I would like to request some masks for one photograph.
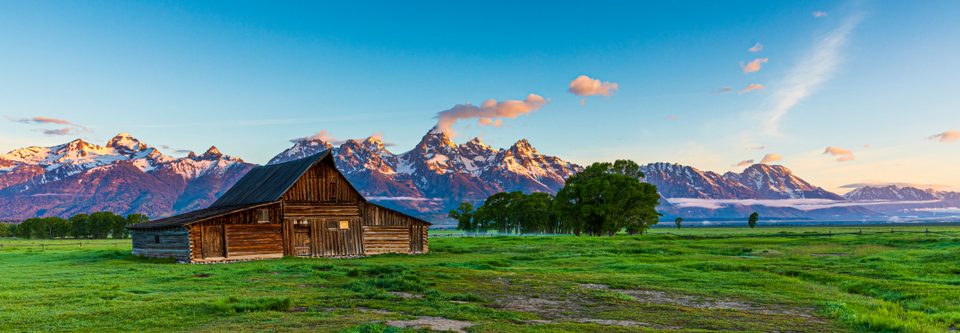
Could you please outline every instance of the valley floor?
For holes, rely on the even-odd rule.
[[[188,265],[132,257],[128,240],[87,241],[81,249],[77,241],[21,240],[1,239],[0,260],[0,331],[304,331],[387,332],[424,329],[476,332],[594,331],[598,332],[687,331],[836,332],[840,331],[947,332],[960,327],[960,227],[910,227],[878,227],[850,228],[741,228],[655,229],[643,236],[591,237],[556,236],[536,237],[458,237],[442,231],[430,239],[430,254],[417,256],[388,255],[357,259],[284,259],[209,265]],[[58,246],[25,246],[44,243]]]

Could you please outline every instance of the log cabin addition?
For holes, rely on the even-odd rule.
[[[130,226],[134,255],[158,258],[173,258],[180,262],[200,263],[275,258],[287,256],[308,257],[351,257],[390,253],[420,254],[428,252],[428,234],[429,222],[367,201],[336,168],[331,151],[327,151],[301,159],[273,165],[260,166],[251,170],[208,208]]]

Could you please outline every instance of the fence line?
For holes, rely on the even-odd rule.
[[[75,243],[71,242],[69,243],[49,243],[27,244],[5,243],[0,243],[0,250],[7,248],[40,247],[42,251],[49,247],[54,247],[77,246],[80,248],[84,248],[84,245],[90,246],[105,245],[113,245],[114,248],[118,248],[122,244],[129,244],[125,242],[115,242],[107,243],[93,242],[95,243],[87,242],[88,243],[80,242]]]
[[[773,233],[746,233],[740,234],[736,233],[718,234],[713,235],[709,234],[684,234],[667,231],[651,233],[653,234],[679,236],[689,238],[721,238],[744,237],[828,237],[844,235],[872,235],[885,234],[908,233],[934,235],[960,235],[960,231],[931,231],[927,227],[924,231],[904,230],[897,230],[893,228],[888,231],[871,230],[865,231],[861,227],[858,231],[844,232],[834,232],[828,229],[827,233],[819,232],[807,232],[797,233],[786,231],[780,231]],[[574,234],[532,234],[492,233],[444,233],[442,234],[431,234],[430,237],[436,238],[453,237],[468,238],[491,237],[534,237],[557,236],[574,236]],[[648,232],[645,234],[652,234]]]

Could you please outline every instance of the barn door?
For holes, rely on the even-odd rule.
[[[319,231],[319,242],[318,251],[320,256],[334,256],[334,257],[363,255],[364,251],[362,241],[362,229],[359,218],[355,217],[346,217],[344,218],[328,218],[317,222],[322,222],[317,230]]]
[[[204,259],[205,258],[225,257],[224,240],[224,225],[214,225],[212,226],[204,226],[202,232],[202,250]]]
[[[294,231],[293,244],[294,256],[310,257],[313,253],[311,245],[311,229],[309,221],[302,220],[294,221]]]

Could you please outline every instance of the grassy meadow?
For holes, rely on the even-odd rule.
[[[298,258],[206,265],[192,265],[131,257],[128,241],[86,241],[81,249],[77,241],[23,240],[1,239],[0,260],[0,331],[271,331],[400,332],[432,329],[472,332],[641,332],[652,331],[713,332],[949,332],[960,326],[960,227],[910,227],[863,227],[863,234],[848,234],[862,228],[819,227],[815,228],[723,228],[655,229],[643,236],[589,237],[559,236],[529,237],[456,237],[442,231],[430,240],[430,254],[416,256],[386,255],[357,259],[314,259]],[[43,248],[25,244],[57,244]]]

